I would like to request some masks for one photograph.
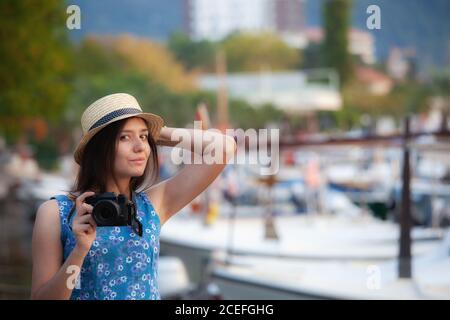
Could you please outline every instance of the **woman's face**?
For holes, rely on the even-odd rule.
[[[128,178],[142,176],[144,173],[150,153],[150,147],[148,141],[148,136],[149,132],[145,121],[140,118],[134,117],[128,119],[119,134],[116,143],[116,152],[114,166],[115,176],[119,178]]]

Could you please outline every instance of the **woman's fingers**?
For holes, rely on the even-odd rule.
[[[82,203],[81,206],[76,208],[76,217],[80,217],[85,215],[89,212],[87,212],[87,207],[86,209]]]
[[[95,230],[90,224],[82,224],[84,225],[80,225],[79,228],[80,231],[90,234],[96,231]]]
[[[82,205],[84,213],[85,214],[91,214],[93,210],[93,206],[85,203],[82,204]]]
[[[89,205],[83,202],[87,199],[85,198],[95,195],[95,193],[91,191],[86,191],[88,192],[85,192],[78,197],[77,196],[76,201],[77,215],[82,215],[88,212],[89,208],[91,208],[91,213],[92,211],[92,206]]]
[[[82,203],[80,207],[77,208],[77,216],[80,217],[82,216],[91,214],[93,210],[93,206],[90,205],[85,203]]]
[[[77,222],[80,224],[88,224],[94,227],[96,227],[96,223],[92,216],[93,215],[87,214],[79,217]]]
[[[91,191],[87,191],[85,192],[76,198],[76,204],[78,207],[81,206],[82,203],[84,203],[85,199],[90,196],[93,196],[95,193]]]

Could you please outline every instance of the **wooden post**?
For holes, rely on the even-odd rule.
[[[216,66],[219,83],[217,97],[217,127],[220,131],[224,132],[229,127],[228,106],[228,95],[226,78],[227,72],[225,52],[219,51],[216,56]]]
[[[277,182],[276,175],[269,175],[268,177],[260,178],[260,182],[261,181],[267,186],[269,193],[267,201],[268,201],[267,205],[267,211],[265,217],[265,239],[279,240],[277,231],[275,225],[275,221],[273,203],[273,185]]]
[[[229,221],[228,239],[228,243],[226,253],[226,255],[225,264],[230,266],[233,253],[234,236],[235,230],[235,224],[237,209],[236,199],[234,197],[230,197],[232,204],[232,211],[230,212]]]
[[[410,115],[405,120],[405,127],[403,147],[403,172],[402,176],[403,180],[402,195],[401,213],[400,220],[400,239],[399,262],[399,278],[412,278],[411,265],[411,237],[410,233],[411,227],[411,206],[410,183],[410,156],[409,147],[410,127],[409,129],[410,121]]]

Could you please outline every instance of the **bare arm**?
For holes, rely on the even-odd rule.
[[[198,160],[202,160],[201,163],[196,163],[186,164],[177,174],[170,178],[157,184],[148,190],[148,194],[163,224],[172,216],[188,204],[211,184],[221,172],[229,161],[234,155],[236,151],[236,144],[233,137],[224,135],[215,131],[202,131],[202,135],[198,135],[200,130],[164,127],[161,131],[161,138],[165,140],[173,140],[180,136],[189,137],[188,139],[178,139],[178,147],[189,150],[194,151],[197,155]],[[215,163],[206,161],[217,155],[222,161]],[[175,129],[178,134],[174,134]]]
[[[31,299],[69,299],[72,293],[74,286],[74,270],[81,270],[84,259],[88,252],[90,247],[89,242],[93,236],[95,240],[95,229],[90,224],[92,218],[88,215],[83,215],[82,209],[80,215],[77,211],[77,217],[73,224],[74,233],[78,233],[76,246],[62,265],[63,256],[62,258],[63,250],[60,238],[61,231],[60,226],[59,208],[56,200],[51,200],[42,204],[39,208],[37,214],[33,232],[32,247],[33,268],[32,273],[32,280]],[[79,235],[82,231],[85,237]],[[68,268],[75,265],[72,270]]]

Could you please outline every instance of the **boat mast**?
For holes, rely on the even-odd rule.
[[[224,52],[221,49],[216,56],[216,69],[218,77],[219,82],[217,96],[217,128],[223,132],[229,127],[228,104],[228,96],[226,78],[227,69],[226,64],[226,57]]]

